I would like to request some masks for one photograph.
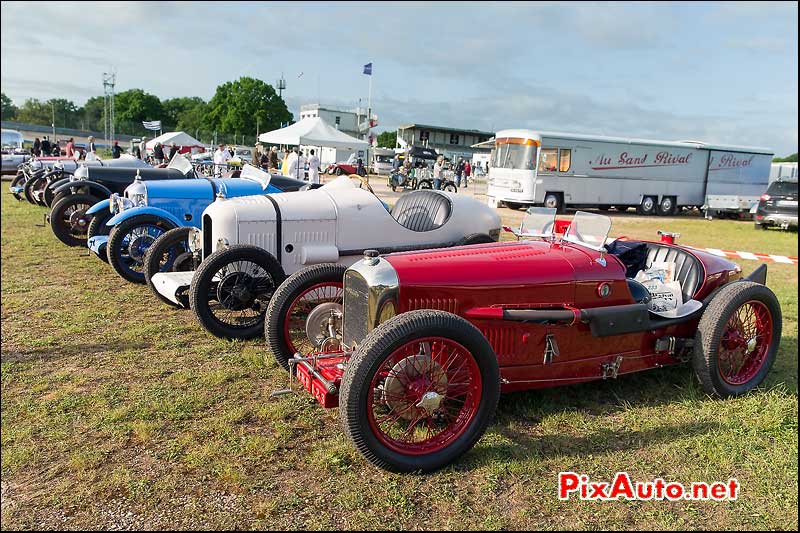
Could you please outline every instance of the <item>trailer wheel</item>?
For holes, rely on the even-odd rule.
[[[368,461],[381,468],[397,472],[432,471],[450,464],[472,448],[485,431],[496,409],[500,391],[499,369],[496,355],[481,331],[463,318],[443,311],[414,310],[390,319],[371,331],[350,359],[345,369],[340,388],[340,415],[345,433]]]
[[[748,392],[759,385],[767,375],[776,357],[782,330],[782,318],[780,304],[772,291],[764,285],[752,282],[735,282],[721,288],[701,317],[695,338],[693,365],[697,378],[707,394],[724,398],[741,395]]]
[[[662,216],[671,216],[675,214],[676,208],[676,198],[673,196],[664,196],[659,204],[658,209],[658,214]]]
[[[655,214],[657,209],[657,197],[649,196],[644,196],[640,204],[637,209],[637,212],[639,215],[648,216]]]
[[[557,213],[563,213],[564,210],[563,193],[555,192],[547,192],[544,198],[543,205],[548,208],[555,208]]]

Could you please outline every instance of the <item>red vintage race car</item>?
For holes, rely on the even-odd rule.
[[[561,235],[552,231],[564,222],[555,220],[555,209],[531,208],[517,235],[518,241],[378,256],[373,252],[345,271],[324,264],[311,269],[327,269],[327,280],[302,270],[289,277],[274,295],[267,314],[268,340],[276,359],[325,407],[339,407],[344,431],[367,460],[390,471],[432,471],[451,462],[470,449],[483,434],[496,408],[499,393],[601,380],[673,364],[690,363],[704,391],[721,398],[747,393],[763,381],[776,357],[782,326],[781,310],[775,295],[766,285],[766,264],[745,278],[738,265],[707,253],[674,244],[674,235],[664,234],[660,243],[619,239],[607,244],[610,218],[579,211]]]

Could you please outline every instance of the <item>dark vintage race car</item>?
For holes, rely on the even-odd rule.
[[[745,278],[737,264],[693,249],[665,242],[618,240],[605,245],[611,219],[578,211],[563,236],[553,235],[555,209],[551,216],[531,212],[518,236],[540,239],[386,255],[368,252],[341,277],[323,284],[302,270],[289,277],[273,296],[265,323],[276,325],[267,336],[275,358],[325,407],[338,406],[345,433],[367,460],[384,469],[403,472],[435,470],[457,459],[477,442],[494,414],[500,393],[602,380],[667,365],[690,363],[705,393],[724,398],[746,393],[761,383],[775,360],[782,329],[781,309],[775,296],[766,285],[766,264]]]
[[[129,167],[81,166],[69,177],[53,182],[49,186],[53,194],[52,209],[48,217],[52,229],[56,237],[68,246],[85,246],[92,215],[86,213],[92,206],[114,194],[123,194],[126,188],[136,180],[154,180],[195,179],[199,177],[189,161],[184,157],[177,154],[166,168],[137,168]]]

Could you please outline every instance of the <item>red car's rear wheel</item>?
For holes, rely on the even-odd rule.
[[[766,286],[751,282],[735,282],[723,287],[711,302],[701,318],[695,340],[694,368],[701,385],[708,394],[721,397],[738,396],[755,388],[765,379],[776,357],[782,326],[781,309],[776,297]]]
[[[471,448],[484,432],[496,407],[499,394],[499,371],[496,357],[483,335],[471,324],[458,316],[439,311],[422,310],[405,313],[387,321],[371,332],[355,352],[346,368],[341,386],[340,407],[344,428],[360,452],[371,462],[385,469],[402,472],[435,470],[453,461]]]

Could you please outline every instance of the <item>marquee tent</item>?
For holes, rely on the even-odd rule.
[[[200,151],[205,151],[205,145],[196,139],[182,131],[175,132],[168,132],[146,142],[146,149],[151,152],[158,141],[164,146],[169,147],[172,143],[181,148],[180,152],[182,153]],[[193,150],[193,148],[197,148],[199,150]]]
[[[367,142],[348,135],[331,126],[319,117],[308,117],[296,123],[284,128],[264,133],[259,136],[259,141],[268,144],[297,146],[304,145],[354,150],[368,148]]]

